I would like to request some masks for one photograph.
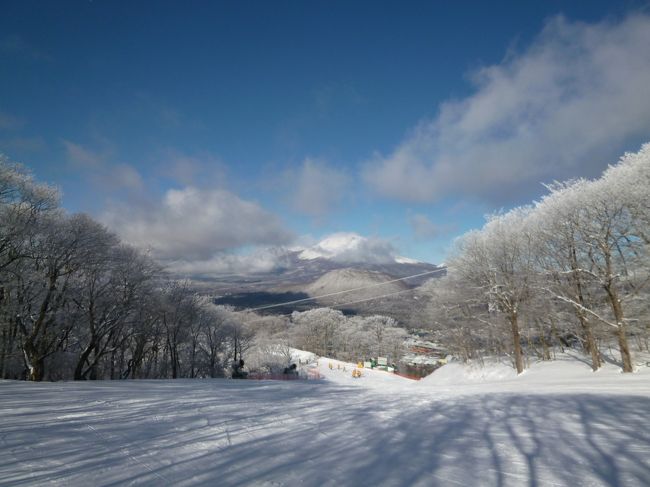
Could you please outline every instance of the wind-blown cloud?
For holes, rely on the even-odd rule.
[[[321,217],[334,210],[338,207],[345,196],[350,181],[344,172],[328,166],[324,162],[306,159],[295,179],[294,193],[291,200],[292,206],[297,212],[313,217]]]
[[[502,63],[481,69],[473,75],[476,92],[467,98],[443,104],[435,120],[421,122],[404,141],[387,157],[379,155],[365,166],[364,179],[379,193],[402,200],[425,202],[456,194],[477,196],[491,202],[505,203],[542,182],[579,175],[594,176],[628,144],[646,140],[650,126],[650,16],[637,14],[617,23],[605,22],[594,24],[572,23],[561,17],[551,19],[538,37],[525,52],[507,57]]]
[[[276,269],[282,264],[286,265],[287,257],[286,250],[281,247],[264,247],[255,249],[249,253],[239,254],[220,252],[205,260],[193,260],[181,259],[167,262],[168,269],[173,272],[184,276],[201,277],[217,277],[227,275],[241,275],[270,272]]]
[[[414,235],[417,240],[429,240],[448,235],[457,230],[456,226],[447,224],[437,224],[431,221],[426,215],[420,214],[411,215],[408,220]]]
[[[323,258],[331,260],[335,262],[347,264],[350,263],[367,263],[376,264],[395,263],[397,256],[397,252],[395,247],[389,241],[376,237],[364,237],[355,233],[340,232],[329,235],[316,244],[305,249],[299,254],[300,258],[305,260]]]
[[[205,187],[223,186],[227,178],[227,167],[221,159],[207,152],[203,152],[196,154],[189,154],[172,148],[168,148],[161,151],[160,157],[163,175],[176,183],[184,186]]]
[[[63,140],[64,149],[68,160],[71,166],[78,170],[92,181],[95,186],[110,190],[121,189],[136,191],[141,189],[143,185],[142,179],[140,173],[131,165],[124,163],[110,163],[110,154],[93,150],[68,140]]]
[[[121,235],[128,242],[142,248],[151,248],[154,256],[165,261],[183,261],[188,268],[202,261],[212,261],[213,265],[226,252],[250,245],[278,245],[288,243],[292,237],[277,217],[253,202],[246,201],[225,190],[203,190],[192,187],[168,190],[161,201],[150,205],[127,209],[120,205],[113,206],[104,213],[102,220]]]

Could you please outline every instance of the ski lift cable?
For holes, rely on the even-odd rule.
[[[317,300],[321,298],[329,297],[343,294],[372,288],[396,282],[407,280],[412,278],[425,276],[447,271],[447,268],[440,268],[435,270],[403,277],[379,283],[363,286],[326,294],[279,303],[253,308],[249,308],[248,311],[257,311],[294,304]]]
[[[333,308],[344,306],[361,303],[374,300],[392,296],[395,295],[413,291],[416,289],[407,289],[403,290],[397,291],[394,292],[362,299],[338,304],[334,304],[327,307]]]
[[[371,301],[396,295],[415,291],[415,289],[411,288],[385,294],[348,302],[334,304],[326,306],[322,306],[313,309],[319,309],[334,308]],[[294,312],[289,312],[287,313],[283,313],[272,315],[263,316],[259,318],[254,320],[248,321],[248,323],[255,323],[267,320],[267,319],[277,317],[287,317],[291,316]],[[243,312],[249,312],[254,310],[248,309],[240,311]]]

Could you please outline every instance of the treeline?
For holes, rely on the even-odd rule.
[[[170,279],[146,253],[122,243],[117,236],[85,214],[68,214],[60,208],[57,189],[36,182],[25,168],[2,156],[0,160],[0,377],[31,380],[204,377],[221,377],[230,360],[239,356],[242,345],[248,338],[244,325],[231,313],[212,304],[209,299],[197,295],[186,282]]]
[[[305,350],[317,355],[355,363],[362,360],[380,356],[385,357],[392,363],[398,363],[404,354],[407,332],[392,318],[378,315],[364,316],[346,316],[341,311],[328,308],[318,308],[302,312],[295,312],[287,316],[270,315],[261,317],[253,313],[228,311],[246,323],[247,329],[251,331],[251,340],[246,343],[243,351],[249,370],[265,373],[281,373],[284,368],[297,361],[293,349]]]
[[[117,236],[85,214],[67,214],[60,206],[56,189],[36,182],[25,168],[0,156],[0,378],[32,380],[223,377],[233,362],[245,358],[250,371],[277,372],[294,360],[291,347],[349,361],[385,355],[394,363],[402,357],[406,333],[394,319],[383,316],[345,316],[339,311],[323,308],[285,316],[262,316],[215,305],[210,297],[197,294],[189,282],[172,279],[147,253],[124,244]],[[650,143],[635,154],[628,154],[596,180],[577,180],[552,184],[540,202],[490,216],[482,229],[469,232],[458,239],[445,277],[433,280],[421,291],[413,312],[421,323],[430,322],[438,344],[452,354],[467,360],[497,355],[509,357],[520,373],[530,358],[550,359],[558,348],[580,345],[595,371],[601,366],[605,350],[616,349],[624,372],[633,371],[635,349],[650,351]]]
[[[210,297],[198,294],[189,282],[172,279],[147,253],[125,244],[104,226],[83,214],[68,214],[60,207],[57,189],[36,182],[24,167],[0,155],[0,378],[33,380],[221,377],[228,374],[232,363],[245,358],[250,371],[276,372],[293,362],[291,347],[299,347],[320,354],[350,360],[385,354],[397,361],[404,334],[393,319],[382,317],[347,317],[335,310],[319,309],[287,316],[261,316],[216,305]]]
[[[429,284],[434,303],[430,309],[438,336],[452,352],[466,359],[480,358],[486,355],[509,356],[518,372],[523,371],[530,355],[548,360],[555,348],[579,344],[588,356],[594,371],[601,367],[604,349],[617,349],[623,371],[631,372],[634,366],[633,349],[649,351],[650,319],[649,281],[650,275],[649,245],[650,241],[650,144],[645,144],[638,153],[626,155],[596,180],[580,179],[549,185],[547,194],[537,203],[490,216],[482,229],[469,232],[457,240],[447,276]]]
[[[380,356],[386,357],[392,362],[397,363],[404,353],[404,343],[407,336],[406,330],[399,326],[396,320],[389,317],[376,315],[368,316],[345,316],[342,312],[328,308],[320,308],[300,313],[294,312],[291,317],[290,329],[292,334],[292,340],[298,348],[311,351],[319,355],[354,362],[367,358]]]

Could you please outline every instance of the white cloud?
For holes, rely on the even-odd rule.
[[[321,258],[328,259],[340,263],[367,263],[376,264],[395,263],[397,256],[396,248],[389,241],[375,237],[364,237],[355,233],[350,233],[342,232],[329,235],[315,245],[305,249],[299,254],[299,258],[306,260]]]
[[[650,125],[650,16],[637,14],[617,23],[607,22],[596,24],[572,23],[559,16],[550,20],[533,44],[523,53],[512,55],[499,64],[483,68],[474,74],[475,93],[467,98],[443,104],[436,119],[420,123],[404,141],[387,157],[379,155],[365,167],[364,179],[381,194],[408,201],[430,201],[454,194],[474,195],[490,201],[504,202],[542,182],[579,175],[594,176],[627,145],[646,139]]]
[[[167,262],[168,269],[177,274],[195,277],[214,277],[228,275],[241,275],[271,272],[286,261],[286,252],[283,248],[270,247],[266,248],[258,248],[247,254],[237,254],[221,252],[207,259],[201,260],[189,260],[183,259]]]
[[[143,184],[142,179],[138,171],[131,165],[121,163],[113,166],[104,175],[104,180],[112,183],[114,187],[121,188],[126,188],[136,190],[142,188]]]
[[[167,191],[161,202],[129,209],[121,205],[110,207],[101,219],[121,235],[127,242],[143,248],[151,248],[155,257],[170,261],[184,261],[189,265],[203,261],[213,261],[221,257],[224,252],[248,245],[275,245],[287,243],[291,237],[278,218],[255,203],[244,200],[226,190],[203,190],[192,187]]]
[[[95,169],[99,168],[104,165],[104,156],[88,149],[79,144],[64,139],[62,141],[69,161],[76,167],[84,170]]]
[[[337,208],[345,196],[349,181],[348,177],[344,172],[328,166],[324,162],[311,159],[306,159],[295,179],[292,198],[292,205],[295,210],[306,215],[314,217],[321,217]]]

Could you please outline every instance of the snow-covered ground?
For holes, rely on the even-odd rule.
[[[278,381],[197,380],[36,383],[0,381],[0,485],[129,485],[394,486],[477,485],[514,486],[579,485],[650,486],[650,369],[644,367],[632,375],[621,374],[611,365],[594,374],[585,364],[570,359],[535,365],[518,378],[509,368],[494,365],[480,370],[449,363],[423,381],[415,382],[382,372],[364,370],[361,378],[352,378],[352,365],[321,358],[317,366],[325,378],[320,381]]]

